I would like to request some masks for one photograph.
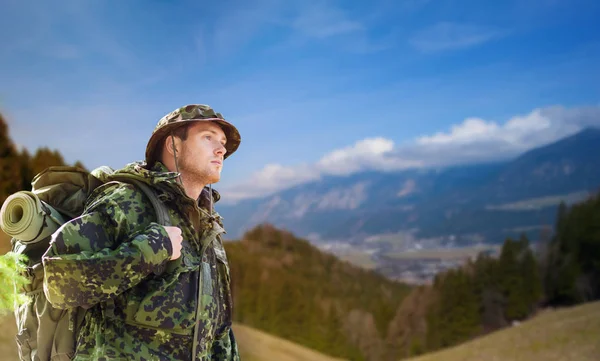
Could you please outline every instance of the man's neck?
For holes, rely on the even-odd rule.
[[[195,200],[196,201],[198,201],[203,189],[204,189],[205,185],[197,182],[192,179],[187,178],[182,174],[183,187],[187,196]]]
[[[197,202],[200,195],[205,186],[205,184],[198,183],[197,179],[186,177],[186,175],[182,173],[181,176],[181,181],[183,182],[182,186],[187,196],[193,199]],[[173,172],[177,172],[177,168],[172,160],[163,159],[162,162],[169,171]]]

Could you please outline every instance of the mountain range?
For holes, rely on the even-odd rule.
[[[525,233],[533,240],[539,239],[542,228],[553,226],[558,204],[562,201],[568,204],[582,200],[600,189],[600,128],[588,128],[557,141],[528,151],[508,161],[452,166],[441,168],[413,169],[391,172],[368,171],[347,176],[330,176],[314,182],[299,185],[262,198],[245,200],[235,205],[220,204],[218,209],[225,219],[230,239],[238,238],[247,230],[261,223],[267,223],[288,230],[317,244],[337,243],[359,245],[386,238],[404,242],[405,247],[449,247],[476,244],[499,244],[506,238]]]

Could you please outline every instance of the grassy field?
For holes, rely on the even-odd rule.
[[[234,331],[238,341],[242,358],[243,361],[269,361],[273,360],[282,361],[341,361],[342,359],[329,357],[299,345],[243,325],[234,325]]]
[[[5,316],[0,319],[0,355],[2,355],[2,360],[9,361],[18,361],[18,356],[16,346],[14,339],[16,333],[16,329],[15,320],[13,316]]]
[[[11,248],[10,241],[10,237],[0,230],[0,255],[2,255],[10,251],[10,246]]]
[[[449,349],[415,358],[407,361],[478,361],[482,360],[497,361],[596,361],[600,360],[600,301],[571,308],[544,312],[533,319],[516,326]]]

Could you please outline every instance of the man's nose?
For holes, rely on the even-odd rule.
[[[215,153],[219,155],[224,155],[226,153],[226,149],[225,146],[219,143],[219,144],[215,150]]]

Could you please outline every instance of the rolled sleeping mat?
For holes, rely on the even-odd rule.
[[[5,233],[11,237],[26,243],[34,243],[42,240],[56,231],[65,221],[60,213],[38,198],[35,193],[28,191],[20,191],[9,196],[4,203],[0,211],[0,226]]]

